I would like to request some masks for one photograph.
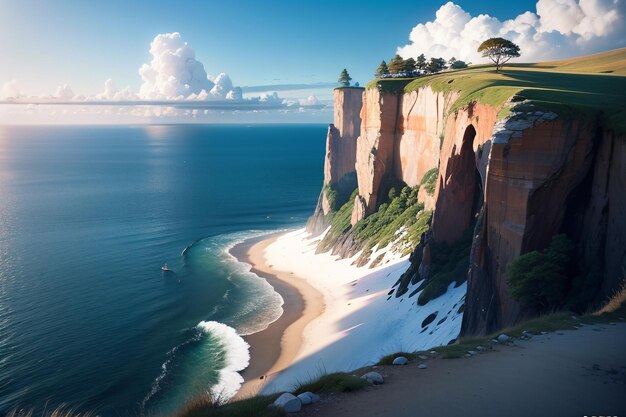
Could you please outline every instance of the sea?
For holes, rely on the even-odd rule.
[[[313,210],[321,187],[326,125],[176,125],[118,126],[0,126],[0,415],[18,408],[42,411],[62,405],[77,411],[88,411],[104,416],[171,413],[192,398],[209,393],[231,395],[241,381],[238,373],[249,361],[248,349],[240,336],[260,331],[282,314],[282,299],[265,280],[248,271],[250,266],[238,262],[227,251],[239,242],[271,232],[302,227]],[[165,262],[172,271],[161,271]]]

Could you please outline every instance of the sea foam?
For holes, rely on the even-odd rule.
[[[219,382],[210,388],[212,399],[221,402],[225,402],[234,396],[240,388],[244,381],[243,377],[238,373],[247,367],[250,361],[249,346],[239,335],[235,329],[222,323],[211,321],[202,321],[196,326],[201,330],[218,339],[222,346],[225,357],[225,365],[219,372]]]

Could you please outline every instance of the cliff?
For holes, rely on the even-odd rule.
[[[322,232],[328,225],[328,214],[345,203],[352,192],[357,186],[355,167],[357,139],[361,130],[361,120],[358,109],[362,108],[362,99],[364,88],[354,87],[344,87],[334,89],[334,123],[329,125],[326,142],[326,150],[324,164],[324,180],[323,185],[314,214],[307,223],[307,230],[316,235]]]
[[[428,277],[429,261],[422,255],[438,245],[456,245],[470,231],[469,266],[456,279],[457,283],[469,280],[462,333],[485,334],[513,324],[536,313],[511,299],[507,283],[507,270],[511,262],[521,254],[546,248],[554,235],[565,232],[575,244],[579,272],[585,284],[580,297],[587,308],[607,297],[623,282],[626,269],[626,160],[626,64],[626,48],[605,55],[553,63],[514,66],[497,75],[490,67],[481,67],[410,80],[387,79],[371,82],[365,91],[335,91],[335,125],[344,130],[329,128],[325,169],[325,184],[336,184],[354,169],[358,193],[351,204],[350,225],[334,235],[344,236],[389,201],[388,192],[399,184],[418,188],[427,172],[438,169],[433,197],[419,189],[418,201],[433,211],[431,229],[422,239],[411,257],[413,263],[396,292],[405,291],[408,284]],[[309,230],[320,232],[328,225],[333,210],[323,191],[315,214],[309,223]],[[345,239],[338,237],[335,246],[345,245]],[[338,251],[344,257],[354,253]],[[361,93],[362,100],[352,96]]]

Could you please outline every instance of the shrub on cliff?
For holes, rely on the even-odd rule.
[[[337,191],[333,188],[331,184],[326,184],[324,187],[324,192],[327,200],[329,204],[331,212],[332,211],[336,211],[337,209],[338,195]]]
[[[566,235],[561,234],[553,237],[551,243],[543,252],[533,251],[522,255],[511,262],[508,271],[508,282],[510,293],[513,299],[525,306],[533,308],[538,311],[548,311],[561,307],[566,297],[568,284],[567,269],[574,247],[572,243]]]
[[[420,185],[424,187],[428,195],[432,196],[434,195],[435,187],[438,175],[438,168],[432,168],[425,173],[420,183]]]

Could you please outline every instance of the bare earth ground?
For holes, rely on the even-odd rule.
[[[471,358],[457,359],[432,359],[421,362],[428,365],[428,369],[418,369],[416,362],[405,366],[380,366],[373,370],[385,375],[385,385],[368,387],[361,392],[325,396],[320,403],[306,407],[296,415],[334,417],[356,416],[425,417],[472,416],[489,417],[570,416],[574,417],[593,416],[626,416],[626,323],[587,325],[575,331],[566,331],[537,336],[529,340],[516,340],[513,346],[501,346]]]

